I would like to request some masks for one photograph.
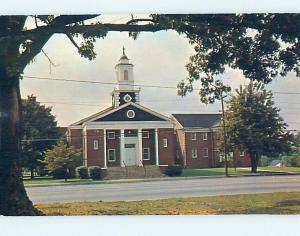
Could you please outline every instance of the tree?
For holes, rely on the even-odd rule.
[[[250,84],[246,86],[236,90],[236,94],[231,97],[227,104],[227,110],[225,115],[227,122],[226,130],[228,142],[231,146],[239,148],[241,150],[245,150],[249,153],[251,160],[251,172],[256,173],[259,159],[263,155],[268,156],[277,155],[281,153],[290,151],[293,143],[294,138],[293,135],[286,131],[287,125],[279,115],[279,109],[274,106],[272,91],[267,91],[262,83],[256,82],[250,82]]]
[[[80,55],[91,60],[95,58],[96,54],[93,49],[96,38],[104,38],[109,31],[129,32],[130,36],[136,38],[139,32],[153,32],[171,29],[186,35],[195,48],[195,53],[187,67],[190,74],[187,87],[183,83],[182,88],[186,91],[192,90],[192,82],[198,78],[209,86],[203,87],[204,92],[210,94],[209,85],[214,83],[214,76],[223,73],[226,66],[242,70],[245,76],[251,79],[268,82],[278,73],[283,75],[293,70],[299,74],[299,14],[219,14],[215,15],[153,15],[145,19],[133,19],[122,24],[101,23],[96,20],[92,24],[85,21],[96,17],[98,15],[62,15],[58,16],[48,15],[26,16],[0,16],[0,113],[0,214],[9,215],[32,215],[37,214],[26,194],[21,178],[20,157],[21,101],[19,85],[19,81],[26,66],[34,60],[35,56],[42,52],[43,47],[54,34],[65,34],[70,41],[77,49]],[[34,19],[35,27],[26,27],[27,19]],[[203,72],[205,76],[197,76]],[[254,32],[249,37],[249,31]]]
[[[23,108],[22,113],[23,122],[22,141],[22,149],[21,158],[22,166],[30,169],[31,173],[31,179],[35,178],[34,177],[34,171],[38,168],[43,169],[45,165],[41,162],[44,158],[44,151],[52,147],[62,135],[58,127],[55,118],[55,116],[51,114],[52,108],[50,107],[46,107],[37,102],[36,97],[30,94],[26,99],[22,100],[22,104]]]
[[[59,142],[58,144],[53,147],[53,149],[50,149],[45,152],[45,158],[44,163],[46,164],[46,168],[52,173],[55,178],[63,178],[66,180],[69,178],[74,176],[76,167],[82,165],[82,153],[80,149],[77,149],[73,146],[69,146],[63,142]]]

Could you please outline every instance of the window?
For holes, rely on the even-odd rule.
[[[116,161],[116,154],[115,149],[108,149],[108,161],[112,162]]]
[[[150,148],[143,148],[143,160],[150,160]]]
[[[126,102],[130,102],[132,99],[130,95],[128,94],[126,94],[123,98],[124,101]]]
[[[132,110],[128,110],[127,113],[127,117],[131,119],[135,117],[135,112]]]
[[[208,157],[208,150],[209,149],[205,148],[203,150],[203,157]]]
[[[145,138],[149,138],[149,131],[142,131],[142,137]]]
[[[164,138],[163,141],[163,146],[165,149],[168,145],[168,141],[167,138]]]
[[[245,156],[245,152],[244,151],[240,151],[240,156]]]
[[[128,70],[124,70],[124,80],[128,80]]]
[[[196,140],[196,132],[192,132],[194,133],[191,133],[191,138],[192,140]]]
[[[98,140],[94,140],[93,143],[93,148],[94,150],[98,150],[99,146]]]
[[[109,132],[107,133],[108,139],[115,139],[115,132]]]
[[[208,138],[208,133],[206,132],[204,133],[203,134],[203,140],[207,140]]]
[[[197,158],[197,149],[192,149],[192,158]]]

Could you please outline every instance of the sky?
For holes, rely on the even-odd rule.
[[[194,52],[192,47],[184,36],[172,31],[163,31],[154,33],[141,33],[136,41],[129,37],[127,33],[111,32],[103,39],[97,39],[95,45],[96,59],[91,61],[80,57],[75,48],[65,35],[54,35],[44,47],[44,51],[55,65],[50,67],[49,61],[43,53],[39,54],[31,64],[24,70],[24,76],[31,76],[78,80],[88,80],[106,82],[116,82],[114,67],[122,54],[122,49],[124,45],[126,53],[134,67],[135,84],[144,85],[176,86],[178,82],[187,77],[185,65]],[[25,77],[21,83],[21,93],[23,98],[31,94],[37,96],[38,101],[53,108],[53,112],[60,126],[67,126],[79,120],[106,108],[111,105],[111,93],[116,85],[93,84],[43,80],[39,80]],[[196,91],[184,97],[177,96],[177,89],[170,89],[141,87],[141,104],[165,115],[169,115],[173,113],[215,113],[220,111],[220,103],[206,105],[202,104]],[[276,104],[281,110],[280,114],[289,125],[288,129],[295,129],[300,130],[300,94],[279,94],[275,93],[274,97]],[[293,72],[284,78],[278,77],[267,87],[275,92],[300,92],[300,78],[296,78]],[[225,73],[221,76],[225,82],[234,88],[247,83],[241,72],[237,70],[227,69]],[[105,15],[97,19],[112,23],[124,22],[132,16],[128,15]],[[195,87],[200,87],[196,82]]]

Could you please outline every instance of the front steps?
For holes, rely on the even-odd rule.
[[[111,167],[107,168],[106,175],[105,179],[127,179],[146,178],[162,177],[164,176],[161,172],[159,166],[151,165],[147,165],[143,166],[137,166],[117,167]]]

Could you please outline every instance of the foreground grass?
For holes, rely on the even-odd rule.
[[[180,175],[186,177],[195,176],[224,176],[225,174],[225,169],[223,168],[209,168],[205,169],[183,169],[182,175]],[[247,174],[251,174],[250,170],[246,169],[236,168],[228,168],[228,171],[229,175],[236,175]]]
[[[114,202],[88,202],[61,204],[57,204],[37,205],[37,207],[47,215],[51,216],[70,215],[187,215],[191,214],[195,215],[218,214],[300,214],[300,192],[290,192],[288,193],[276,193],[254,194],[235,195],[225,196],[202,197],[190,198],[179,198],[160,200],[151,200],[126,202],[122,201]]]

